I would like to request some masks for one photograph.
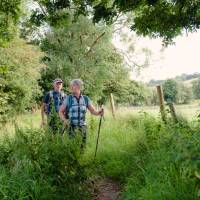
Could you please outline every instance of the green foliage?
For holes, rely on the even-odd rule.
[[[192,84],[192,88],[194,96],[196,99],[200,99],[200,78],[198,78],[198,79],[193,81]]]
[[[170,125],[163,129],[158,130],[149,136],[153,136],[147,143],[148,148],[146,154],[149,158],[147,162],[141,167],[143,168],[141,174],[139,178],[135,178],[134,174],[129,179],[126,185],[126,190],[123,195],[123,199],[148,199],[152,200],[161,199],[198,199],[198,180],[195,175],[199,169],[199,164],[197,153],[199,149],[198,135],[197,134],[199,130],[197,127],[189,128],[186,124],[185,120],[183,124],[175,125]],[[152,120],[151,124],[146,124],[151,130],[155,125]],[[146,133],[147,139],[150,132],[149,133],[149,129]]]
[[[175,200],[182,199],[192,199],[196,200],[199,199],[199,181],[197,176],[199,175],[200,164],[198,156],[200,151],[199,134],[199,124],[190,124],[186,121],[181,121],[177,124],[169,121],[166,126],[159,119],[149,116],[146,112],[138,117],[120,117],[115,120],[104,122],[101,134],[98,154],[96,162],[90,162],[90,166],[88,173],[91,175],[98,175],[110,177],[121,182],[124,186],[121,199],[128,200],[140,199],[144,200],[171,199]],[[85,157],[85,161],[91,160],[89,158],[93,155],[94,143],[96,137],[92,136],[90,139],[87,151]]]
[[[114,0],[109,2],[113,2],[111,6],[107,6],[108,4],[108,1],[100,1],[96,7],[96,1],[92,1],[94,8],[94,21],[99,21],[101,18],[109,22],[116,17],[118,13],[132,13],[132,17],[131,19],[133,24],[131,28],[133,30],[140,35],[146,36],[157,37],[162,37],[167,45],[173,38],[182,33],[182,30],[185,30],[189,32],[192,32],[199,28],[200,24],[200,16],[199,14],[200,4],[198,0],[182,1],[177,0],[175,1],[170,1],[162,0],[136,1],[128,0],[124,2],[123,0]]]
[[[174,79],[173,77],[174,80],[179,81],[187,81],[198,78],[200,77],[200,73],[186,74],[184,74],[184,73],[180,75],[175,77]],[[163,83],[164,83],[165,80],[155,80],[153,79],[149,81],[148,85],[150,86],[154,86],[159,85]]]
[[[117,79],[111,86],[111,83],[109,80],[108,82],[110,85],[106,85],[106,86],[103,92],[105,93],[103,94],[107,94],[106,96],[110,93],[112,92],[114,95],[117,103],[119,103],[123,105],[127,105],[126,104],[134,106],[145,105],[150,103],[149,99],[150,95],[150,91],[148,87],[144,84],[139,82],[127,79],[125,80],[118,81]]]
[[[164,99],[168,102],[176,102],[178,90],[178,84],[175,80],[171,79],[167,79],[169,80],[166,80],[162,86],[163,86]]]
[[[91,21],[91,20],[85,17],[80,17],[76,23],[70,22],[65,28],[55,29],[50,33],[46,37],[42,42],[41,47],[46,54],[46,56],[43,60],[49,66],[42,71],[42,78],[40,83],[44,90],[48,90],[52,87],[51,83],[54,78],[60,77],[64,80],[64,84],[68,86],[70,80],[77,77],[82,79],[85,83],[85,93],[97,98],[101,95],[104,88],[104,83],[107,84],[114,82],[119,82],[119,84],[126,79],[128,79],[128,70],[123,67],[121,57],[116,53],[110,40],[111,40],[110,30],[103,26],[94,26]]]
[[[42,55],[38,48],[27,44],[23,40],[19,39],[15,39],[12,43],[8,44],[6,48],[0,48],[0,122],[7,120],[8,117],[14,117],[16,113],[19,113],[23,111],[27,108],[32,106],[35,102],[36,98],[40,92],[39,87],[37,83],[37,80],[40,76],[39,72],[42,68],[42,64],[40,64],[40,59]]]
[[[163,84],[163,91],[165,100],[169,103],[171,102],[183,104],[181,103],[190,103],[191,100],[193,96],[192,90],[193,89],[189,87],[180,82],[175,81],[177,80],[171,79],[167,79]]]
[[[138,1],[128,0],[117,0],[95,1],[87,0],[61,1],[38,0],[34,2],[40,3],[40,8],[44,7],[47,9],[39,9],[33,13],[33,17],[32,18],[35,23],[38,24],[44,21],[56,26],[65,19],[68,18],[67,12],[74,9],[74,16],[81,15],[88,15],[93,17],[93,21],[96,23],[102,20],[106,21],[109,25],[115,21],[119,14],[128,14],[130,19],[127,21],[132,22],[131,29],[135,31],[139,35],[154,37],[162,37],[165,44],[171,43],[173,38],[181,34],[184,29],[188,32],[192,32],[200,28],[200,16],[199,12],[200,8],[200,2],[197,0],[189,0],[183,1],[177,0],[173,1],[159,0]]]
[[[16,25],[18,21],[20,14],[21,14],[20,11],[21,0],[0,0],[0,46],[4,46],[6,43],[7,42],[14,38],[14,36],[16,33]]]
[[[193,94],[192,87],[189,87],[185,85],[180,82],[179,81],[178,88],[178,93],[177,102],[182,104],[186,104],[190,103],[193,98]]]
[[[0,199],[7,199],[11,200],[16,199],[45,199],[55,200],[58,199],[87,199],[87,191],[83,183],[86,178],[83,167],[79,164],[80,152],[80,137],[73,140],[69,140],[68,137],[64,137],[57,135],[53,137],[50,133],[41,130],[27,129],[25,130],[17,129],[16,134],[13,138],[4,137],[0,144],[0,170],[1,168],[0,177],[1,182],[0,189]]]

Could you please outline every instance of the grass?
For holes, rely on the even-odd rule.
[[[179,199],[192,200],[199,199],[198,180],[195,176],[195,172],[199,174],[200,166],[198,154],[200,150],[200,140],[199,131],[200,131],[198,123],[194,125],[184,121],[179,124],[174,124],[173,122],[169,121],[167,126],[162,123],[159,118],[155,118],[145,113],[136,116],[120,117],[114,121],[112,119],[108,119],[103,125],[100,141],[98,155],[95,161],[92,159],[94,154],[96,133],[92,131],[83,161],[88,165],[87,171],[89,176],[95,176],[110,177],[118,181],[120,181],[124,188],[121,197],[124,200],[129,200],[139,199],[143,200],[172,199],[176,200]]]
[[[82,170],[83,179],[97,177],[109,177],[121,183],[123,190],[121,196],[121,200],[168,200],[177,200],[181,199],[186,200],[196,200],[200,198],[199,184],[200,164],[199,160],[200,144],[200,128],[198,118],[191,118],[190,122],[181,119],[179,124],[175,124],[169,117],[167,125],[163,124],[158,115],[145,112],[128,110],[119,108],[117,113],[115,121],[109,112],[106,114],[105,121],[102,122],[102,127],[100,135],[99,146],[96,159],[94,159],[95,148],[99,118],[88,116],[88,125],[89,129],[88,142],[84,154],[80,155],[74,164],[70,165],[69,169],[74,169],[74,171],[68,179],[64,179],[68,185],[67,189],[62,187],[63,191],[58,190],[57,185],[51,181],[51,177],[57,178],[61,176],[60,171],[70,174],[66,169],[59,165],[60,162],[69,165],[70,161],[75,159],[69,155],[74,155],[73,145],[77,146],[75,142],[71,147],[67,137],[63,144],[59,138],[55,141],[43,137],[44,131],[39,128],[39,114],[22,116],[19,121],[22,128],[22,134],[14,135],[14,139],[15,143],[11,142],[11,151],[7,142],[1,143],[1,158],[6,158],[9,154],[9,165],[5,164],[1,162],[0,166],[1,168],[0,179],[2,183],[0,189],[0,195],[4,194],[8,195],[0,199],[29,199],[24,196],[17,198],[13,195],[27,194],[33,199],[43,199],[38,197],[43,196],[47,199],[52,199],[47,195],[52,194],[54,199],[89,199],[86,191],[84,182],[79,181],[74,178],[77,173],[81,178],[79,170]],[[59,169],[54,168],[56,176],[51,171],[47,174],[40,171],[43,164],[48,168],[54,165]],[[30,152],[36,152],[36,162],[30,159]],[[39,174],[46,178],[41,179],[37,178]],[[17,184],[23,181],[23,187]],[[19,169],[19,163],[24,164]],[[23,169],[25,163],[30,163]],[[26,128],[27,126],[31,126],[31,130]],[[10,183],[14,183],[13,187],[10,187]],[[23,139],[23,135],[29,135]],[[77,161],[80,168],[77,168]],[[34,181],[29,183],[29,179]],[[75,189],[80,187],[80,191]],[[188,106],[187,110],[192,109]],[[14,194],[9,196],[10,193]]]
[[[139,107],[125,108],[121,107],[117,109],[117,114],[122,115],[121,113],[124,113],[124,115],[128,115],[126,114],[133,115],[137,115],[142,112],[145,112],[156,117],[159,116],[159,107],[157,106],[141,106],[143,107]],[[183,116],[188,120],[191,120],[195,118],[199,115],[200,111],[200,107],[199,104],[195,103],[194,104],[182,105],[175,105],[175,108],[178,115]],[[167,105],[166,108],[167,109],[168,109]]]

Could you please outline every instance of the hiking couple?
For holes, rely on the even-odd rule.
[[[53,81],[53,91],[48,92],[43,101],[42,106],[41,112],[42,120],[42,125],[48,124],[52,131],[54,133],[58,132],[62,133],[65,131],[61,131],[61,127],[67,128],[70,136],[75,136],[77,131],[78,131],[82,134],[83,142],[86,143],[87,132],[86,119],[86,113],[88,108],[91,114],[98,116],[103,116],[104,111],[102,107],[98,112],[93,106],[89,97],[82,94],[81,92],[83,88],[83,82],[79,79],[75,79],[70,82],[70,86],[71,94],[67,96],[63,91],[62,93],[63,81],[58,78]],[[47,116],[47,122],[45,119],[45,113]]]

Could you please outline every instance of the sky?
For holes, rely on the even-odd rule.
[[[200,72],[200,31],[186,35],[180,36],[174,39],[175,45],[171,45],[166,48],[162,51],[163,48],[161,39],[137,38],[137,42],[136,45],[140,47],[146,47],[151,50],[152,54],[152,58],[150,61],[150,66],[141,70],[140,75],[133,70],[131,74],[131,78],[142,81],[147,82],[152,79],[158,80],[163,79],[172,78],[183,73],[190,74],[197,72]],[[115,38],[114,41],[115,46],[120,48],[124,48],[125,44],[120,43],[119,38]]]

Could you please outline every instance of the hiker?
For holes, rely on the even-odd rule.
[[[103,116],[104,112],[104,110],[102,107],[98,112],[93,106],[89,97],[82,94],[81,92],[83,88],[83,84],[82,80],[78,79],[75,79],[70,82],[70,87],[72,94],[68,95],[60,108],[59,114],[66,127],[68,128],[69,134],[70,137],[74,137],[76,135],[77,131],[81,133],[83,141],[83,145],[87,144],[86,143],[87,131],[86,120],[86,116],[87,108],[91,113],[92,114],[98,116]]]
[[[58,78],[53,81],[53,90],[48,92],[44,98],[41,109],[41,114],[42,120],[41,125],[43,126],[47,124],[51,129],[53,132],[54,133],[58,132],[59,130],[61,133],[61,128],[62,124],[58,114],[60,107],[64,101],[64,100],[66,97],[66,95],[60,90],[62,90],[63,82],[60,78]],[[45,113],[47,117],[47,120],[45,120]]]

